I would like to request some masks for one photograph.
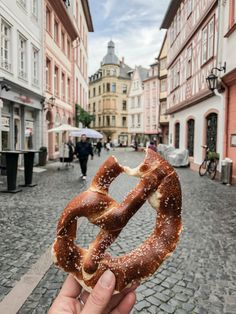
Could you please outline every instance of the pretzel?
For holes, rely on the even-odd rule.
[[[182,230],[181,217],[181,205],[182,201],[180,184],[174,169],[159,154],[148,148],[144,162],[134,169],[121,166],[114,156],[110,156],[99,169],[88,190],[75,197],[66,207],[59,220],[57,228],[57,237],[52,248],[55,264],[75,277],[85,290],[91,291],[105,270],[109,269],[116,275],[116,282],[115,293],[122,291],[125,287],[130,287],[134,282],[142,281],[152,275],[175,248]],[[156,226],[150,236],[138,247],[132,251],[120,257],[112,257],[104,251],[113,243],[130,219],[147,200],[157,212]],[[108,195],[108,189],[113,180],[122,172],[140,178],[139,183],[126,197],[120,205]],[[100,231],[87,250],[75,244],[78,217],[86,217],[91,223],[100,227]]]

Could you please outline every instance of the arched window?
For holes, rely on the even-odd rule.
[[[189,152],[189,156],[193,157],[194,155],[194,137],[195,127],[195,123],[194,119],[190,119],[189,121],[188,119],[187,126],[187,148]]]
[[[210,113],[206,118],[206,144],[209,148],[211,152],[212,151],[216,152],[217,144],[217,123],[218,117],[217,113]]]
[[[175,126],[175,148],[178,149],[180,145],[179,146],[180,142],[180,123],[176,123]]]

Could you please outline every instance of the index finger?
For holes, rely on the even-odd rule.
[[[61,295],[67,297],[74,298],[78,297],[82,289],[82,288],[78,282],[76,280],[71,274],[69,274],[64,283],[59,293],[59,295]]]

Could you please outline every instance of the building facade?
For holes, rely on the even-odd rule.
[[[136,66],[133,72],[129,91],[128,96],[128,114],[129,112],[128,121],[128,131],[131,136],[131,143],[137,142],[139,145],[144,146],[146,141],[149,138],[145,136],[144,111],[145,104],[144,89],[144,82],[148,77],[148,69],[144,68],[141,66]],[[146,98],[149,99],[149,97]]]
[[[159,83],[158,76],[159,66],[157,62],[156,62],[151,65],[147,75],[148,77],[143,81],[144,93],[144,133],[150,141],[154,141],[155,144],[158,144],[160,141],[159,137],[160,133],[159,122]]]
[[[204,158],[205,152],[201,146],[206,144],[211,150],[219,153],[221,159],[223,155],[223,142],[224,130],[223,126],[224,114],[222,105],[221,96],[217,96],[207,88],[206,78],[217,63],[218,31],[218,1],[212,0],[206,1],[180,0],[176,1],[172,0],[160,28],[167,29],[167,66],[168,74],[167,113],[170,114],[169,133],[169,143],[177,148],[188,149],[191,161],[191,168],[197,168]]]
[[[157,59],[159,64],[158,72],[159,86],[159,120],[160,130],[161,130],[159,135],[160,143],[162,143],[168,145],[169,139],[168,141],[169,135],[169,121],[170,117],[167,113],[167,59],[167,36],[165,35],[159,54]]]
[[[45,54],[44,58],[45,72],[45,96],[44,119],[44,145],[48,148],[50,160],[59,157],[59,145],[62,135],[57,133],[48,133],[49,129],[61,125],[62,123],[71,124],[75,124],[75,103],[79,102],[86,107],[88,90],[87,77],[87,37],[88,31],[93,31],[91,18],[87,1],[68,1],[44,0],[45,29],[44,36],[45,46]]]
[[[125,64],[124,59],[120,60],[115,53],[115,44],[111,40],[108,44],[107,53],[101,63],[101,67],[95,74],[90,77],[89,90],[89,105],[88,109],[89,113],[94,115],[95,119],[91,126],[104,134],[104,141],[111,141],[115,145],[120,145],[127,146],[129,141],[128,128],[128,113],[127,96],[130,84],[131,76],[131,68]]]
[[[42,13],[43,9],[43,5],[41,0],[36,1],[22,0],[9,1],[0,0],[0,24],[1,28],[0,55],[0,150],[4,150],[9,149],[13,150],[24,149],[38,149],[42,144],[42,110],[44,98],[43,97],[43,73],[42,69],[43,61],[43,32],[42,25],[43,17]]]
[[[223,105],[225,109],[225,122],[224,153],[223,157],[227,157],[233,160],[233,183],[236,184],[236,61],[233,56],[236,49],[236,0],[230,0],[228,1],[222,1],[220,10],[221,14],[220,24],[220,48],[218,60],[218,66],[226,65],[226,72],[221,75],[221,79],[224,85],[225,89],[224,97],[224,101]],[[219,75],[220,73],[216,74]]]

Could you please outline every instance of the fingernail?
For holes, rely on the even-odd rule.
[[[106,270],[102,276],[101,277],[99,281],[102,287],[107,289],[111,287],[114,282],[115,277],[113,273],[110,270]]]

